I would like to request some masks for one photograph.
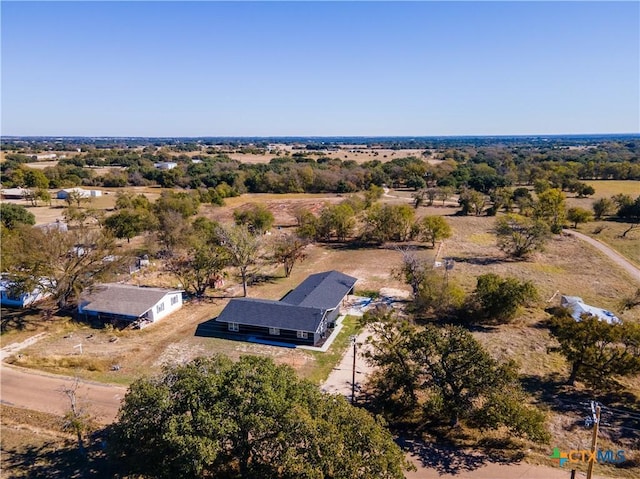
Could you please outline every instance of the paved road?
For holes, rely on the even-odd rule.
[[[417,467],[417,471],[405,473],[406,479],[439,479],[443,478],[454,479],[570,479],[571,469],[567,466],[561,467],[550,467],[531,465],[526,463],[510,464],[507,465],[494,463],[485,464],[473,470],[467,470],[463,469],[448,473],[446,472],[440,472],[434,468],[421,468],[418,460],[412,460]],[[611,479],[611,477],[594,474],[592,479]],[[576,479],[582,479],[586,478],[586,473],[576,472]]]
[[[0,370],[1,401],[5,404],[17,407],[35,410],[62,416],[69,410],[69,400],[63,391],[73,386],[74,378],[34,372],[2,364]],[[127,389],[123,387],[89,382],[80,381],[76,394],[78,404],[82,407],[97,421],[104,424],[109,424],[115,420],[121,401],[125,394]]]
[[[564,232],[588,243],[603,253],[628,273],[636,282],[640,283],[640,269],[633,264],[624,257],[606,245],[595,239],[573,230],[565,229]]]

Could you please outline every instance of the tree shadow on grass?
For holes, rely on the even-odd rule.
[[[524,455],[521,451],[504,449],[504,444],[480,443],[472,450],[466,450],[446,442],[426,442],[419,439],[402,437],[397,439],[398,445],[418,459],[423,467],[433,469],[442,474],[458,474],[475,470],[489,463],[512,464],[523,459]]]
[[[275,284],[280,278],[279,276],[267,274],[256,273],[248,276],[247,281],[247,286],[253,286],[267,283],[271,284]]]
[[[2,311],[0,323],[0,331],[3,333],[14,330],[21,331],[32,329],[37,329],[33,323],[33,317],[40,314],[39,311],[32,309],[18,309],[2,307]]]
[[[565,412],[573,410],[584,410],[585,407],[593,397],[590,391],[579,390],[574,387],[567,384],[567,377],[558,373],[554,373],[544,376],[526,375],[521,378],[521,383],[524,389],[538,400],[557,412]]]
[[[607,389],[595,391],[590,389],[579,389],[566,383],[567,377],[556,373],[545,376],[530,375],[522,377],[521,382],[526,391],[555,411],[560,412],[574,411],[584,415],[590,414],[590,401],[594,400],[602,404],[606,411],[606,407],[622,408],[621,416],[625,416],[624,411],[633,416],[640,417],[640,398],[631,392],[626,390],[619,384],[613,380]]]
[[[117,472],[100,447],[100,442],[95,442],[85,455],[79,454],[76,441],[67,441],[61,448],[59,442],[49,442],[38,445],[29,445],[14,449],[3,449],[3,470],[2,477],[8,479],[27,477],[31,479],[63,479],[88,478],[105,479],[114,477]]]
[[[465,263],[472,265],[478,265],[482,266],[506,263],[511,261],[504,257],[493,257],[489,256],[485,257],[467,257],[453,256],[448,258],[456,262]]]

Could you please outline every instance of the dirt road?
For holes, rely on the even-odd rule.
[[[640,269],[638,268],[624,257],[606,245],[595,239],[573,230],[565,229],[563,232],[580,239],[588,243],[603,253],[615,263],[626,271],[636,282],[640,283]]]
[[[69,400],[63,391],[73,386],[74,378],[50,375],[17,368],[2,364],[0,370],[1,402],[8,405],[49,413],[62,416],[69,410]],[[84,408],[92,418],[103,424],[109,424],[115,420],[120,403],[126,392],[124,387],[80,381],[76,394],[79,405]]]

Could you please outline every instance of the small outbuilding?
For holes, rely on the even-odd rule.
[[[102,192],[99,190],[86,190],[81,188],[75,187],[77,188],[71,188],[60,190],[56,195],[56,199],[67,199],[71,195],[77,195],[82,198],[87,198],[98,197],[102,196]]]
[[[615,314],[607,310],[589,305],[585,303],[582,298],[575,296],[563,296],[561,298],[561,306],[571,311],[571,316],[577,321],[581,321],[583,314],[587,314],[598,318],[598,320],[607,322],[609,324],[621,324],[622,322]]]
[[[18,188],[14,188],[2,189],[0,194],[3,199],[25,199],[28,194],[30,194],[30,191],[31,190],[19,187]]]
[[[78,308],[79,313],[88,318],[93,317],[107,322],[118,321],[132,322],[142,327],[164,318],[182,307],[182,290],[175,290],[147,287],[142,287],[112,283],[95,285],[91,290],[82,295]]]
[[[161,170],[170,170],[175,168],[179,165],[175,162],[156,162],[158,163],[154,163],[154,167]]]
[[[228,332],[242,339],[249,339],[307,345],[318,345],[327,337],[341,311],[341,306],[347,295],[352,294],[357,279],[337,271],[329,271],[311,275],[297,287],[289,292],[279,301],[249,298],[232,299],[217,318],[216,322],[224,324]]]

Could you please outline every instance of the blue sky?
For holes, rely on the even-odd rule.
[[[2,135],[152,136],[509,135],[523,134],[620,133],[640,132],[640,4],[636,2],[287,2],[67,2],[1,2],[2,104]]]

